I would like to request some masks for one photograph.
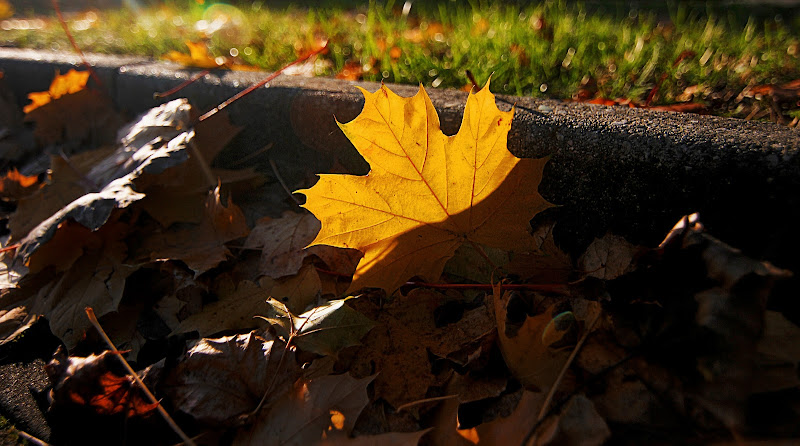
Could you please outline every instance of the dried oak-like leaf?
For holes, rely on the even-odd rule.
[[[435,310],[449,300],[446,296],[428,289],[415,289],[402,299],[396,299],[380,309],[365,299],[354,301],[354,307],[376,321],[377,325],[363,341],[363,346],[353,353],[351,372],[363,375],[378,372],[374,387],[376,397],[381,397],[394,407],[425,398],[429,388],[434,385],[442,385],[432,371],[430,354],[446,359],[452,353],[466,349],[466,357],[480,349],[480,339],[493,335],[495,323],[487,308],[482,306],[468,312],[457,322],[438,328],[434,316]]]
[[[268,333],[253,331],[247,334],[200,340],[188,351],[185,356],[163,381],[163,389],[175,408],[193,417],[201,422],[219,426],[235,423],[237,418],[254,410],[267,390],[272,390],[265,403],[279,399],[289,391],[293,382],[303,373],[296,364],[292,350],[285,349],[285,344]]]
[[[246,236],[249,232],[243,212],[229,199],[226,207],[222,202],[220,196],[220,189],[218,185],[214,190],[209,192],[206,200],[204,217],[199,224],[177,224],[159,233],[147,234],[142,242],[141,249],[147,252],[151,260],[180,260],[184,262],[198,275],[216,266],[230,256],[230,252],[224,243]]]
[[[173,334],[197,331],[202,338],[226,330],[256,328],[263,325],[263,322],[259,322],[256,316],[263,314],[267,308],[266,301],[269,291],[262,288],[258,284],[248,281],[241,281],[235,289],[218,296],[218,301],[205,305],[202,311],[193,315],[182,321],[178,327],[173,330]]]
[[[285,395],[270,408],[257,418],[253,425],[239,431],[234,441],[234,445],[263,445],[302,446],[319,443],[332,431],[340,431],[346,434],[350,433],[360,413],[369,401],[366,389],[374,377],[355,379],[346,374],[326,376],[306,382],[299,382],[292,391]]]
[[[309,254],[303,249],[313,240],[320,228],[320,223],[313,215],[306,213],[302,214],[286,211],[280,219],[263,219],[259,221],[248,237],[245,243],[245,249],[260,249],[262,253],[260,267],[260,274],[275,278],[296,274],[303,265],[303,259]]]
[[[423,88],[412,98],[398,97],[385,86],[373,94],[362,89],[365,99],[364,110],[352,122],[339,125],[372,168],[368,176],[323,174],[312,188],[299,191],[307,196],[305,207],[322,221],[322,229],[312,243],[357,249],[365,253],[355,273],[350,291],[366,287],[378,287],[392,292],[414,275],[430,281],[438,280],[445,263],[463,243],[474,243],[507,250],[523,249],[532,244],[529,221],[535,214],[552,206],[537,193],[546,159],[518,159],[507,150],[507,136],[514,112],[499,112],[487,84],[481,91],[468,97],[461,128],[456,135],[449,137],[441,132],[437,113]]]

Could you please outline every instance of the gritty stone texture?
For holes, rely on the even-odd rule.
[[[505,110],[516,104],[515,120],[509,137],[509,149],[519,157],[551,156],[540,190],[551,202],[561,205],[542,216],[559,222],[555,231],[557,243],[577,255],[594,238],[610,230],[635,242],[654,246],[683,214],[698,211],[711,233],[757,257],[767,258],[781,266],[797,269],[799,262],[789,246],[800,246],[795,226],[800,219],[800,157],[800,131],[770,123],[505,96],[498,96],[498,106]],[[333,117],[345,123],[360,113],[364,101],[356,85],[374,92],[380,85],[376,83],[282,76],[228,108],[232,121],[245,129],[214,163],[222,167],[245,167],[236,163],[267,145],[272,148],[245,162],[273,180],[251,200],[261,204],[260,214],[270,214],[290,198],[278,186],[268,160],[273,160],[291,189],[307,188],[315,179],[308,173],[325,171],[335,164],[353,173],[367,173],[368,167],[338,128]],[[199,71],[172,64],[133,58],[94,56],[90,58],[117,104],[134,115],[168,99],[154,100],[153,93],[170,89]],[[79,62],[76,56],[0,48],[0,65],[7,81],[18,94],[46,89],[55,68],[63,69]],[[264,77],[265,73],[216,71],[180,92],[202,111],[209,109]],[[467,94],[459,91],[430,89],[429,93],[441,117],[443,131],[450,134],[458,130]],[[413,95],[419,88],[394,84],[389,88],[403,96]]]

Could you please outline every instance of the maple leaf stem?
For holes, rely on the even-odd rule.
[[[289,67],[305,61],[310,58],[326,50],[328,46],[327,40],[322,47],[307,54],[282,67],[271,75],[259,82],[238,93],[198,118],[194,124],[204,121],[228,106],[266,84],[278,76]]]
[[[536,423],[522,442],[522,446],[530,445],[535,446],[538,441],[538,434],[536,431],[537,428],[548,413],[548,409],[567,371],[596,324],[602,314],[602,309],[595,316],[587,326],[585,331],[568,358],[550,389],[537,417]]]
[[[51,0],[51,3],[56,13],[58,19],[67,37],[76,53],[78,54],[81,59],[82,63],[87,69],[98,87],[105,90],[105,86],[91,65],[87,61],[83,52],[75,40],[64,18],[59,6],[59,0]]]
[[[167,97],[172,95],[176,93],[202,78],[209,74],[210,74],[211,70],[207,69],[196,74],[177,86],[164,92],[157,92],[153,94],[153,99],[159,99]]]
[[[167,412],[156,398],[120,353],[117,349],[100,324],[96,317],[95,313],[91,307],[86,307],[85,311],[89,320],[101,336],[111,350],[111,352],[116,354],[122,364],[130,375],[136,382],[153,404],[157,404],[157,409],[166,422],[183,441],[186,445],[193,446],[197,446],[193,439],[187,436]]]

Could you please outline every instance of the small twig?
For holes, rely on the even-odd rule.
[[[476,81],[474,75],[470,70],[466,70],[465,73],[475,89],[475,92],[479,91],[481,88]]]
[[[214,176],[205,158],[200,151],[197,146],[194,137],[189,142],[190,152],[195,156],[200,167],[210,187],[213,187],[218,184],[218,180]]]
[[[590,334],[602,313],[601,309],[588,325],[585,332],[579,340],[560,372],[553,384],[539,412],[536,425],[530,431],[523,441],[522,446],[530,444],[534,446],[537,444],[538,436],[536,432],[536,428],[548,413],[548,409],[553,399],[555,394],[568,370],[582,346]]]
[[[105,87],[91,65],[87,61],[83,52],[78,45],[73,36],[66,22],[60,9],[58,0],[51,0],[52,5],[56,13],[57,17],[69,40],[73,48],[80,57],[84,66],[86,67],[97,86],[105,90]]]
[[[396,412],[399,412],[408,408],[411,407],[422,404],[452,399],[458,397],[458,395],[447,395],[445,396],[435,397],[423,399],[411,402],[401,405],[396,408]]]
[[[167,97],[172,95],[176,93],[202,78],[207,75],[211,73],[211,70],[206,69],[196,74],[187,80],[175,87],[171,89],[164,92],[157,92],[153,94],[153,99],[159,99]]]
[[[0,248],[0,253],[8,252],[9,251],[13,251],[20,247],[21,245],[20,243],[16,243],[5,247]]]
[[[50,446],[50,444],[26,432],[16,429],[15,429],[18,436],[30,443],[37,446]]]
[[[273,147],[273,143],[267,143],[264,147],[249,154],[241,158],[230,164],[230,167],[238,166],[245,163],[259,155],[267,151]]]
[[[288,187],[279,173],[275,162],[270,157],[269,162],[276,177],[283,188],[286,192],[296,204],[301,205],[300,201],[293,195],[291,191]]]
[[[198,118],[196,122],[201,122],[209,118],[223,109],[255,90],[263,86],[278,76],[288,68],[299,63],[303,62],[311,57],[323,52],[327,49],[328,44],[327,40],[322,47],[307,54],[284,66],[263,80],[238,93],[221,104],[215,107]]]
[[[193,446],[197,445],[191,438],[187,436],[162,406],[160,402],[152,393],[142,381],[137,374],[122,356],[105,332],[97,319],[93,310],[91,307],[86,307],[85,311],[89,319],[113,353],[115,353],[123,365],[152,403],[157,404],[157,409],[166,422],[183,441],[186,445]]]

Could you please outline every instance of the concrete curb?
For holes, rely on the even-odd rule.
[[[498,106],[507,109],[516,104],[516,112],[508,147],[518,157],[552,156],[540,189],[548,200],[561,205],[539,217],[556,219],[556,242],[576,254],[595,238],[610,230],[635,242],[654,246],[680,216],[697,210],[711,233],[756,257],[764,257],[780,265],[797,271],[800,261],[793,251],[800,243],[796,227],[800,217],[800,131],[768,123],[505,96],[498,96]],[[332,116],[346,123],[360,112],[364,100],[354,85],[375,91],[378,83],[340,81],[331,79],[282,76],[229,108],[233,122],[246,128],[214,162],[221,167],[235,166],[238,160],[269,144],[273,144],[267,155],[277,164],[290,188],[307,187],[313,180],[307,172],[328,170],[335,161],[354,173],[366,173],[367,167],[338,128]],[[159,103],[151,94],[174,87],[196,71],[172,64],[128,57],[88,56],[117,104],[134,115]],[[78,57],[41,51],[0,49],[0,67],[7,81],[22,100],[28,92],[46,90],[54,72],[80,64]],[[264,77],[264,73],[218,71],[180,92],[201,110],[209,109]],[[430,89],[429,94],[439,112],[445,134],[457,132],[466,97],[464,92]],[[253,201],[260,201],[264,213],[270,213],[270,203],[289,199],[272,181]],[[266,154],[245,163],[273,177]],[[391,85],[392,90],[405,97],[415,94],[418,87]]]

